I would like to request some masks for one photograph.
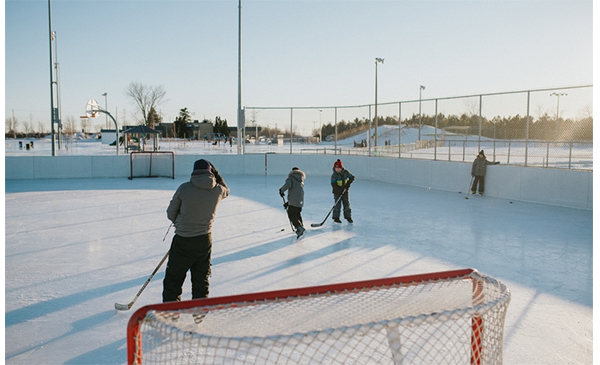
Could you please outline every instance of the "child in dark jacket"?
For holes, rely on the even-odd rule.
[[[497,161],[493,162],[487,160],[483,150],[481,150],[476,158],[472,164],[471,175],[473,179],[473,183],[471,187],[471,193],[475,194],[478,189],[480,195],[482,195],[484,191],[484,185],[485,181],[486,169],[487,165],[497,164],[501,163]]]
[[[343,205],[343,209],[344,217],[349,223],[353,223],[351,207],[349,199],[349,187],[355,178],[349,170],[344,169],[341,159],[337,159],[333,167],[333,173],[331,177],[331,184],[335,202],[336,202],[333,212],[333,220],[337,223],[341,223],[340,217],[342,205]]]

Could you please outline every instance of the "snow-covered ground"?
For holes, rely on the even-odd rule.
[[[588,364],[592,362],[593,306],[593,243],[592,212],[484,197],[465,200],[461,194],[366,181],[358,177],[350,192],[355,224],[334,225],[330,218],[321,228],[309,228],[305,238],[297,243],[277,192],[286,176],[224,176],[233,193],[219,207],[214,225],[211,296],[217,296],[325,284],[472,267],[505,283],[513,293],[505,324],[505,364]],[[130,315],[139,307],[161,301],[164,265],[129,312],[116,312],[114,302],[129,303],[168,249],[173,231],[162,241],[169,226],[165,210],[174,191],[184,179],[149,179],[47,180],[5,181],[5,360],[7,364],[120,364],[126,362],[126,325]],[[328,178],[307,176],[304,214],[305,225],[323,220],[333,203]],[[184,299],[190,299],[189,278],[184,289]]]

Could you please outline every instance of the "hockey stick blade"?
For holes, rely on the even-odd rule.
[[[125,304],[115,303],[115,309],[119,311],[126,311],[132,308],[133,303]]]
[[[334,209],[335,207],[342,198],[342,197],[345,193],[347,189],[344,189],[342,193],[339,197],[335,202],[333,206],[328,213],[324,220],[320,223],[313,223],[312,222],[311,227],[319,227],[323,225],[326,221]]]
[[[150,282],[169,255],[170,251],[169,249],[158,265],[150,276],[138,292],[132,301],[128,304],[127,305],[123,304],[115,303],[115,309],[121,311],[125,311],[130,309]]]

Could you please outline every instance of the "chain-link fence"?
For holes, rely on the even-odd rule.
[[[245,107],[246,139],[289,146],[288,153],[328,153],[459,161],[472,161],[480,150],[484,150],[489,159],[512,165],[589,170],[593,170],[593,85],[531,90],[392,102],[351,106],[302,107]]]

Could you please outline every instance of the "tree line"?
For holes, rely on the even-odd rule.
[[[530,139],[550,141],[551,140],[593,140],[593,117],[589,116],[578,119],[566,119],[553,117],[545,114],[536,119],[529,117],[529,131],[527,131],[527,117],[519,115],[506,117],[497,116],[490,119],[481,117],[481,136],[493,139],[527,139],[527,132]],[[441,113],[437,115],[437,126],[440,130],[445,128],[450,132],[468,135],[479,135],[479,115],[470,115],[465,113],[461,115],[445,115]],[[340,120],[337,124],[338,137],[342,135],[347,136],[365,131],[369,128],[369,118],[356,118],[351,121]],[[377,116],[378,125],[398,125],[398,116],[389,117]],[[410,127],[419,125],[419,114],[414,114],[410,117],[402,120],[402,124]],[[329,123],[321,127],[321,136],[335,135],[335,124]],[[421,124],[436,127],[436,115],[422,115]],[[319,130],[312,131],[315,136],[319,136]],[[374,127],[373,121],[370,128]],[[452,127],[459,127],[454,130]]]

